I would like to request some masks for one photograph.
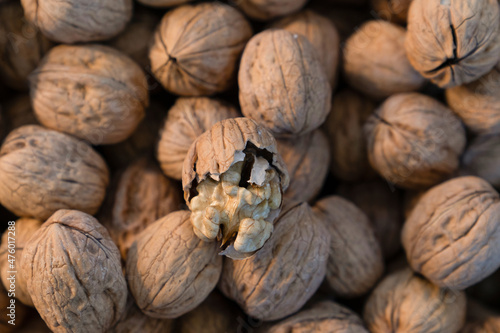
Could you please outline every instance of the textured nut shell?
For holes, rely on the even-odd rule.
[[[474,175],[484,179],[494,186],[500,189],[500,135],[483,135],[475,138],[468,147],[462,158],[462,162],[461,171],[463,174]]]
[[[183,162],[191,145],[196,139],[200,135],[211,128],[214,124],[225,119],[238,117],[239,115],[234,107],[221,101],[204,97],[197,98],[179,98],[169,111],[160,134],[160,139],[158,143],[157,156],[163,171],[166,175],[174,179],[181,180]]]
[[[197,238],[193,232],[189,217],[191,212],[185,211],[179,211],[170,214],[153,223],[140,234],[128,252],[126,271],[130,290],[135,299],[137,304],[146,315],[156,318],[176,318],[194,309],[206,298],[216,285],[221,273],[222,265],[222,257],[217,255],[217,243],[204,242]]]
[[[371,5],[376,12],[377,16],[383,19],[397,23],[406,24],[408,12],[410,6],[413,0],[399,0],[395,1],[391,0],[370,0]]]
[[[363,295],[371,289],[382,275],[384,268],[383,258],[380,246],[376,238],[372,227],[366,215],[352,203],[338,196],[329,196],[317,202],[313,209],[316,216],[325,224],[331,237],[329,256],[327,265],[326,280],[333,293],[341,297],[348,298]]]
[[[23,94],[12,99],[7,102],[4,108],[7,128],[7,132],[11,133],[11,131],[24,125],[39,124],[35,116],[31,106],[31,102],[30,98],[28,94],[25,95]]]
[[[167,7],[171,7],[189,2],[190,0],[138,0],[138,2],[148,6],[157,7],[162,7],[160,8]]]
[[[192,5],[185,5],[168,12],[163,18],[155,33],[149,56],[153,73],[160,83],[170,92],[184,96],[194,96],[211,95],[215,93],[224,91],[230,87],[236,74],[237,62],[246,43],[253,33],[250,25],[240,12],[230,6],[215,2]]]
[[[87,144],[68,135],[40,127],[36,125],[26,125],[11,132],[4,142],[0,150],[0,202],[8,209],[19,216],[34,217],[43,221],[59,209],[76,209],[91,214],[96,213],[104,198],[109,176],[109,171],[103,159]]]
[[[145,75],[141,68],[129,58],[121,53],[109,47],[98,45],[87,45],[75,46],[61,45],[52,49],[42,61],[38,67],[30,76],[30,90],[34,112],[38,119],[44,126],[74,135],[95,144],[108,144],[120,142],[130,136],[144,116],[144,108],[148,106],[148,89]]]
[[[292,13],[300,10],[307,2],[307,0],[278,0],[274,1],[260,0],[242,0],[237,2],[237,4],[242,11],[248,16],[253,19],[260,20],[269,20],[276,17],[288,15]]]
[[[325,275],[330,240],[330,236],[322,223],[315,218],[310,206],[306,203],[300,204],[291,204],[283,209],[282,213],[275,223],[275,228],[270,238],[258,252],[253,257],[243,260],[225,260],[219,287],[224,294],[238,303],[247,314],[258,319],[269,321],[283,318],[299,310],[319,287]]]
[[[443,88],[447,88],[471,82],[477,79],[490,71],[498,61],[500,54],[500,32],[499,6],[497,0],[485,0],[481,1],[469,0],[452,0],[446,1],[424,0],[413,0],[408,16],[408,30],[405,47],[410,63],[424,76]]]
[[[24,10],[27,19],[37,26],[43,34],[52,40],[63,43],[70,43],[96,41],[106,40],[116,35],[123,30],[130,19],[132,14],[132,0],[21,0]]]
[[[415,275],[408,268],[389,275],[379,284],[370,296],[365,306],[364,313],[364,320],[371,333],[403,332],[408,333],[457,333],[465,322],[466,298],[463,292],[441,289],[419,276]]]
[[[281,155],[290,176],[290,184],[283,197],[293,201],[306,202],[313,200],[319,193],[324,184],[327,175],[330,156],[330,152],[326,136],[319,130],[315,130],[314,132],[294,139],[284,140],[285,139],[277,140],[279,154]]]
[[[15,329],[17,326],[21,326],[25,321],[28,310],[23,304],[16,303],[15,314],[15,320],[16,326],[14,326],[8,322],[11,320],[8,316],[11,310],[6,308],[10,305],[11,298],[8,295],[2,283],[0,283],[0,330],[2,333],[21,332]]]
[[[394,94],[418,90],[426,80],[412,68],[405,53],[404,44],[406,33],[405,29],[397,25],[381,20],[372,20],[362,25],[347,41],[344,49],[343,68],[347,82],[354,88],[373,98],[382,99]]]
[[[274,29],[262,32],[252,38],[243,52],[238,78],[239,86],[239,98],[242,112],[245,116],[253,119],[267,128],[276,136],[295,136],[310,132],[319,127],[325,120],[330,110],[331,94],[331,89],[323,67],[317,57],[313,46],[301,35],[293,34],[285,30]]]
[[[378,110],[370,117],[365,125],[365,129],[368,145],[368,153],[370,164],[385,179],[399,186],[412,189],[425,188],[433,185],[447,178],[458,168],[459,158],[465,146],[466,141],[464,129],[459,119],[446,107],[432,98],[416,93],[409,93],[395,95],[386,100]]]
[[[117,321],[124,311],[128,292],[120,261],[119,251],[104,227],[90,215],[74,210],[59,210],[47,220],[31,238],[29,243],[23,250],[22,270],[28,284],[28,290],[36,308],[50,329],[55,332],[104,332]]]

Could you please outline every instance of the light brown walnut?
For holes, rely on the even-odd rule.
[[[500,188],[500,134],[496,134],[492,135],[482,135],[477,137],[470,143],[462,157],[461,174],[466,175],[474,175],[484,179],[496,188]]]
[[[282,16],[288,15],[298,11],[307,3],[307,0],[277,0],[273,1],[261,0],[238,0],[237,3],[238,7],[248,16],[253,19],[265,21],[266,20],[270,20],[277,17]]]

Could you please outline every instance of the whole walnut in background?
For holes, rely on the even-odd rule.
[[[269,20],[281,16],[287,15],[300,10],[307,2],[307,0],[278,0],[274,1],[260,0],[241,0],[237,2],[238,7],[248,16],[253,19],[260,20]]]
[[[474,175],[484,179],[496,188],[500,188],[500,170],[499,166],[500,160],[500,134],[494,135],[482,135],[477,137],[470,143],[462,157],[461,174],[466,175]]]

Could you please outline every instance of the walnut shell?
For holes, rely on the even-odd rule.
[[[266,321],[281,319],[299,310],[319,287],[325,275],[327,258],[329,250],[330,236],[325,227],[314,215],[308,203],[295,203],[285,208],[275,224],[275,229],[270,239],[255,256],[244,260],[225,260],[221,279],[219,283],[219,289],[228,297],[236,301],[249,316]]]
[[[132,14],[132,0],[66,0],[62,1],[58,0],[21,0],[22,5],[27,19],[38,27],[43,34],[53,41],[64,43],[68,43],[99,41],[108,39],[116,35],[123,30],[130,19]]]
[[[15,97],[7,102],[4,109],[5,113],[7,132],[9,133],[15,129],[25,125],[39,124],[31,106],[31,102],[30,98],[28,94],[24,95],[24,94]]]
[[[181,180],[182,176],[182,168],[183,162],[192,143],[204,132],[208,130],[216,123],[225,119],[238,117],[240,115],[233,106],[216,99],[212,99],[204,97],[197,98],[179,98],[169,111],[160,134],[157,150],[157,157],[160,163],[161,168],[166,175],[174,179]]]
[[[306,4],[308,0],[278,0],[274,1],[258,0],[238,0],[237,3],[238,7],[248,16],[253,19],[258,20],[270,20],[277,17],[282,16],[288,15],[298,11]]]
[[[483,135],[475,138],[468,147],[462,158],[461,174],[474,175],[484,179],[496,188],[500,188],[500,171],[499,167],[500,163],[500,134],[495,135]]]
[[[402,242],[405,249],[408,261],[415,271],[422,274],[435,284],[439,286],[456,289],[464,289],[482,280],[500,267],[500,249],[497,245],[500,238],[500,229],[497,224],[500,216],[499,194],[485,181],[476,177],[470,176],[456,178],[434,187],[422,196],[405,223],[402,233]]]
[[[8,135],[0,149],[0,202],[8,209],[19,216],[33,217],[43,221],[59,209],[77,209],[90,214],[96,213],[104,198],[109,176],[108,169],[104,161],[89,145],[68,135],[40,127],[36,125],[26,125],[15,130]]]
[[[343,68],[347,82],[354,88],[375,99],[383,99],[397,93],[409,92],[418,90],[425,82],[424,78],[412,68],[405,53],[404,44],[406,36],[405,29],[392,23],[381,20],[372,20],[363,24],[345,43]]]
[[[442,289],[429,282],[422,277],[414,274],[408,268],[389,275],[379,284],[370,296],[365,306],[364,313],[364,319],[371,333],[401,332],[410,333],[457,333],[465,322],[466,298],[463,292]]]
[[[163,18],[155,33],[149,56],[153,73],[164,88],[173,93],[184,96],[195,96],[210,95],[227,90],[232,85],[236,72],[237,62],[246,43],[253,33],[250,25],[241,13],[229,6],[221,3],[214,2],[194,5],[185,5],[168,12]]]
[[[18,302],[13,298],[8,296],[8,291],[4,287],[2,283],[0,283],[0,331],[3,333],[20,332],[15,328],[24,324],[26,320],[28,308],[22,304]],[[15,326],[8,322],[13,320],[14,318]],[[11,303],[13,299],[14,303]],[[12,310],[13,306],[15,308]],[[11,307],[10,309],[7,307]]]
[[[441,87],[446,88],[460,85],[474,81],[490,71],[498,61],[500,54],[500,29],[499,6],[497,0],[486,0],[482,1],[468,0],[450,0],[446,1],[424,0],[413,0],[408,16],[408,30],[405,47],[408,58],[413,67],[425,77]]]
[[[413,0],[370,0],[371,4],[376,13],[377,16],[385,20],[393,22],[402,24],[406,24],[408,13],[409,8]]]
[[[144,110],[148,105],[148,89],[145,75],[141,68],[129,58],[121,53],[109,47],[95,44],[74,46],[62,45],[53,48],[45,57],[37,68],[30,76],[30,85],[33,108],[38,119],[44,126],[64,132],[86,140],[94,144],[108,144],[120,142],[130,136],[144,116]]]
[[[124,311],[128,292],[126,282],[122,272],[119,252],[106,230],[95,218],[82,212],[71,210],[59,210],[50,217],[30,239],[23,252],[22,272],[27,280],[28,290],[37,309],[49,328],[55,332],[103,332],[110,328],[120,317]]]
[[[141,4],[154,7],[158,7],[162,8],[167,7],[171,7],[186,3],[191,1],[193,0],[136,0]]]
[[[432,98],[416,93],[406,93],[392,96],[385,101],[368,120],[365,126],[365,132],[367,137],[369,162],[372,166],[382,177],[398,186],[411,189],[416,189],[429,187],[446,179],[458,168],[460,156],[466,144],[465,131],[459,119],[446,107]]]
[[[203,242],[194,235],[190,221],[190,211],[177,211],[160,219],[146,228],[137,238],[128,253],[126,270],[130,290],[138,306],[146,315],[156,318],[176,318],[194,309],[206,298],[216,285],[222,271],[222,257],[217,256],[217,247],[216,243]]]

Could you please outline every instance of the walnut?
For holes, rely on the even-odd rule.
[[[364,313],[364,319],[371,333],[401,332],[410,333],[456,333],[461,328],[465,321],[466,299],[465,294],[462,292],[439,288],[418,275],[414,275],[408,268],[389,275],[379,284],[370,296],[365,306]]]
[[[307,0],[278,0],[274,1],[258,0],[238,0],[237,3],[238,7],[248,16],[253,19],[258,20],[270,20],[277,17],[282,16],[288,15],[298,11],[307,3]]]
[[[331,237],[330,247],[326,275],[326,281],[335,295],[345,298],[350,298],[363,295],[371,289],[382,275],[384,267],[381,249],[367,216],[357,207],[352,203],[338,196],[329,196],[317,202],[313,209],[316,216],[325,224]]]
[[[275,23],[272,27],[284,29],[295,34],[300,34],[307,38],[314,48],[319,59],[327,75],[331,87],[334,88],[338,73],[340,41],[339,35],[331,20],[310,10],[306,10],[297,14],[286,17]]]
[[[7,102],[4,109],[5,113],[7,132],[11,132],[11,131],[24,125],[38,124],[38,122],[31,106],[31,102],[30,98],[28,94],[24,95],[24,94],[15,97]]]
[[[24,18],[23,9],[19,1],[12,1],[3,5],[0,8],[0,77],[5,84],[10,87],[19,90],[27,90],[28,86],[28,76],[36,67],[45,53],[49,50],[52,45],[36,28]]]
[[[468,299],[467,302],[467,308],[466,323],[464,327],[460,331],[460,333],[495,333],[500,332],[500,315],[495,313],[484,307],[480,304],[475,301]]]
[[[280,212],[282,201],[282,194],[289,186],[289,176],[283,161],[277,151],[275,139],[268,131],[247,118],[235,118],[220,121],[202,135],[192,144],[184,162],[182,180],[185,200],[192,212],[191,219],[195,234],[201,239],[207,241],[218,239],[222,241],[223,255],[236,259],[246,258],[262,247],[272,233],[274,220]]]
[[[270,239],[256,255],[245,260],[225,260],[219,288],[226,296],[236,301],[249,316],[266,321],[281,319],[299,310],[319,287],[325,275],[326,265],[329,249],[330,237],[325,227],[314,215],[308,203],[290,203],[283,210],[275,225],[275,229]]]
[[[462,165],[461,170],[462,174],[473,175],[483,178],[495,187],[500,188],[500,171],[499,167],[500,163],[500,134],[494,135],[484,135],[476,137],[467,148],[462,158]]]
[[[28,290],[37,309],[49,328],[55,332],[104,332],[118,320],[124,311],[128,292],[126,282],[122,272],[119,252],[106,230],[95,218],[82,212],[71,210],[58,210],[33,235],[23,251],[22,272],[27,282]]]
[[[267,128],[276,136],[298,136],[312,131],[320,126],[325,120],[330,110],[331,94],[331,89],[323,67],[317,57],[313,46],[301,35],[293,34],[285,30],[275,29],[265,31],[253,37],[243,52],[238,79],[239,83],[239,96],[242,112],[245,116],[253,119]]]
[[[52,49],[42,61],[38,67],[30,76],[30,85],[33,108],[38,119],[44,126],[71,134],[95,144],[108,144],[120,142],[130,136],[144,116],[144,108],[148,106],[148,92],[146,78],[140,67],[128,57],[109,47],[98,45],[83,45],[75,46],[61,45]]]
[[[252,33],[251,27],[243,15],[233,8],[224,4],[215,2],[192,5],[185,5],[168,12],[163,18],[155,33],[149,56],[153,73],[160,83],[170,92],[184,96],[195,96],[210,95],[224,91],[231,87],[236,71],[237,63],[241,53]]]
[[[313,200],[319,193],[324,184],[327,175],[330,156],[329,146],[326,137],[320,129],[313,132],[293,139],[281,139],[277,140],[279,153],[282,157],[290,176],[290,184],[284,195],[285,198],[293,201],[306,202]]]
[[[482,280],[500,267],[500,254],[497,242],[500,236],[500,230],[498,226],[498,220],[500,216],[499,195],[487,182],[477,177],[470,176],[456,178],[435,187],[422,196],[405,223],[402,233],[402,242],[405,249],[408,261],[414,270],[422,274],[436,285],[456,289],[464,289]]]
[[[368,120],[365,127],[368,145],[368,154],[370,163],[377,172],[388,181],[405,188],[416,189],[429,187],[446,179],[458,168],[460,156],[466,144],[465,131],[459,119],[446,107],[432,98],[416,93],[406,93],[392,96],[385,101]]]
[[[425,82],[424,78],[412,68],[405,53],[404,44],[406,33],[405,29],[395,24],[380,20],[372,20],[363,24],[346,42],[344,49],[344,58],[343,68],[347,82],[354,88],[375,99],[383,99],[394,94],[418,90]]]
[[[139,3],[149,6],[162,8],[165,7],[171,7],[186,3],[191,1],[193,0],[138,0]]]
[[[408,13],[409,8],[413,0],[370,0],[371,4],[377,15],[379,17],[385,20],[391,21],[397,23],[406,24]]]
[[[181,180],[182,176],[182,168],[183,162],[192,143],[204,132],[208,130],[216,123],[225,119],[238,117],[239,115],[234,107],[226,103],[219,100],[202,97],[197,98],[179,98],[169,111],[160,134],[160,138],[157,150],[157,156],[163,171],[166,175],[174,179]]]
[[[5,333],[18,332],[15,327],[21,326],[26,320],[28,308],[14,299],[14,305],[11,304],[13,298],[9,296],[2,283],[0,283],[0,332]],[[13,319],[15,319],[15,326],[8,322]],[[15,310],[11,310],[14,306]]]
[[[176,318],[194,309],[206,298],[216,285],[222,269],[222,257],[218,256],[216,243],[203,242],[194,235],[190,220],[190,211],[177,211],[162,218],[149,226],[138,236],[128,253],[126,270],[130,290],[138,306],[146,315],[156,318]]]
[[[15,130],[8,135],[0,149],[0,202],[8,209],[19,216],[33,217],[43,221],[59,209],[77,209],[90,214],[96,213],[104,198],[108,181],[109,173],[106,165],[102,158],[87,144],[68,135],[40,127],[36,125],[26,125]]]
[[[447,88],[471,82],[476,80],[491,70],[498,61],[500,54],[500,25],[498,0],[477,1],[473,0],[449,0],[445,1],[425,0],[413,0],[408,16],[408,32],[405,44],[406,51],[409,61],[422,75],[443,88]]]
[[[106,40],[116,35],[123,30],[130,19],[132,14],[132,0],[82,0],[78,1],[74,0],[21,0],[22,5],[27,19],[38,27],[42,33],[50,39],[57,42],[66,43],[86,42]]]

